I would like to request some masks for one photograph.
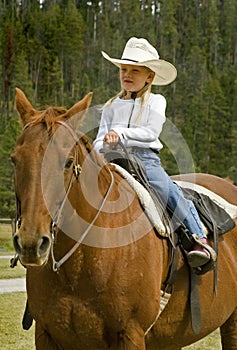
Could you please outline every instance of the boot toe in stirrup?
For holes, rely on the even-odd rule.
[[[196,268],[201,266],[204,265],[210,261],[210,255],[207,251],[203,249],[204,250],[194,250],[190,251],[187,255],[187,259],[189,264],[192,268]]]

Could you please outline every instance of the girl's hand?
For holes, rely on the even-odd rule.
[[[120,138],[119,139],[119,135],[115,132],[116,131],[110,130],[105,136],[103,140],[103,142],[111,144],[117,144]]]

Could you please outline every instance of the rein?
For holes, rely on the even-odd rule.
[[[104,197],[96,214],[93,219],[89,225],[83,233],[80,238],[70,250],[58,261],[56,261],[53,250],[53,246],[55,239],[55,229],[58,225],[59,219],[63,210],[64,205],[66,201],[68,195],[71,189],[73,181],[73,174],[77,180],[82,170],[82,166],[78,162],[78,152],[75,152],[76,161],[74,165],[73,172],[67,191],[61,204],[59,209],[56,214],[51,226],[51,232],[53,240],[53,244],[51,246],[51,255],[53,263],[53,272],[57,272],[62,265],[67,261],[80,245],[86,237],[89,232],[100,214],[105,204],[114,184],[114,178],[112,173],[110,169],[108,168],[111,180],[109,187]],[[78,146],[78,136],[70,126],[66,123],[62,121],[57,121],[58,124],[60,124],[68,129],[75,142]]]

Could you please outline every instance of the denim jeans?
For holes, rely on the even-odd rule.
[[[147,172],[147,177],[150,184],[158,194],[164,205],[168,205],[168,207],[173,211],[172,224],[174,225],[174,229],[177,229],[177,225],[179,225],[181,221],[187,228],[191,234],[196,234],[200,238],[206,237],[206,236],[200,221],[199,216],[193,203],[193,202],[184,198],[182,191],[180,187],[174,183],[165,171],[161,164],[160,160],[156,153],[149,149],[147,150],[133,150],[133,153],[142,160]]]

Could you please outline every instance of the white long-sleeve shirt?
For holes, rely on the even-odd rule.
[[[117,98],[110,104],[104,106],[101,119],[100,125],[97,136],[94,142],[94,148],[98,153],[103,146],[103,141],[104,137],[110,130],[114,130],[119,136],[126,147],[130,147],[134,146],[153,149],[158,151],[163,147],[159,139],[160,134],[164,123],[166,119],[165,113],[166,107],[166,100],[162,95],[151,93],[147,102],[141,113],[141,98],[132,99],[126,100]]]

